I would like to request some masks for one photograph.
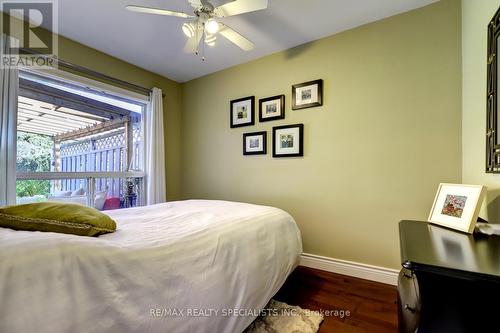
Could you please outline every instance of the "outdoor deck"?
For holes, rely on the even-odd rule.
[[[42,85],[35,81],[21,79],[20,94],[18,104],[18,178],[17,201],[20,203],[49,200],[73,202],[94,206],[99,209],[105,209],[106,203],[112,202],[112,209],[139,204],[142,185],[142,177],[132,178],[122,176],[128,172],[142,170],[143,159],[142,146],[142,129],[141,114],[115,106],[59,90],[56,92],[67,99],[54,97],[53,91],[57,88]],[[49,140],[51,148],[47,148]],[[35,154],[38,159],[34,160]]]

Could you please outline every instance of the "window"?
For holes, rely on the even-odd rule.
[[[148,102],[112,93],[67,80],[21,70],[18,106],[17,143],[17,168],[16,201],[22,203],[45,201],[58,201],[85,204],[101,210],[123,208],[144,204],[144,163],[143,116]]]

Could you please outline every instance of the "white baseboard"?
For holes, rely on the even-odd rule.
[[[375,266],[337,259],[315,255],[303,253],[301,257],[300,266],[312,268],[363,279],[365,279],[392,285],[397,285],[398,274],[398,270]]]

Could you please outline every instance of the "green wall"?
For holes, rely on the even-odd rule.
[[[439,182],[461,182],[461,27],[460,0],[443,0],[429,6],[367,25],[185,83],[182,90],[182,197],[234,200],[280,207],[294,215],[302,232],[305,252],[380,266],[399,268],[398,221],[402,219],[426,219]],[[272,126],[303,123],[305,127],[305,154],[303,158],[273,159],[271,155],[248,157],[242,156],[242,133],[264,130],[268,131],[268,152],[271,147]],[[282,93],[286,95],[286,119],[238,129],[229,129],[229,100],[252,95],[258,99]],[[291,112],[291,85],[318,78],[325,81],[325,102],[323,107]]]
[[[461,43],[474,43],[473,37],[461,39],[461,4],[459,0],[443,0],[429,6],[373,23],[188,82],[180,84],[64,38],[60,39],[59,58],[141,86],[161,88],[165,94],[165,113],[167,165],[167,191],[169,200],[197,198],[220,199],[251,202],[283,208],[295,217],[302,232],[305,252],[380,266],[399,268],[398,221],[402,219],[426,219],[439,182],[460,182],[462,174],[462,132],[461,97],[462,82]],[[242,156],[242,133],[264,130],[268,131],[268,151],[271,151],[271,129],[275,126],[302,122],[305,126],[305,156],[301,158],[273,159],[271,155],[248,157]],[[258,99],[282,93],[286,94],[286,119],[238,129],[229,129],[229,100],[254,94]],[[291,112],[291,85],[321,77],[325,83],[325,102],[323,107]],[[479,144],[470,147],[464,143],[464,177],[468,176],[465,154],[478,154]],[[474,115],[474,126],[465,125],[468,114],[464,109],[464,133],[482,130]]]
[[[167,196],[168,200],[178,200],[181,196],[181,191],[180,176],[181,170],[180,165],[181,161],[180,157],[181,123],[181,92],[182,88],[179,83],[140,68],[68,39],[61,37],[59,39],[59,58],[88,68],[110,76],[116,78],[148,88],[156,87],[161,88],[165,95],[164,102],[164,115],[165,137],[167,190]]]
[[[462,0],[462,14],[463,96],[463,183],[488,185],[486,203],[480,215],[491,222],[500,223],[500,174],[485,174],[485,160],[486,106],[486,85],[487,37],[487,27],[489,23],[499,6],[498,0]]]

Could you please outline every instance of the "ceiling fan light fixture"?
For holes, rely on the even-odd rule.
[[[184,52],[193,54],[197,54],[201,44],[201,49],[203,53],[205,43],[210,46],[215,45],[217,35],[219,34],[244,51],[250,51],[255,48],[255,44],[245,37],[230,27],[223,23],[218,21],[218,19],[262,10],[268,7],[268,0],[217,0],[225,3],[216,7],[211,3],[215,0],[187,0],[193,9],[193,14],[160,8],[155,8],[137,5],[127,5],[126,9],[135,12],[177,17],[191,20],[181,25],[181,29],[188,39],[184,48]]]
[[[195,31],[196,31],[195,27],[193,23],[184,23],[182,26],[182,30],[185,35],[189,38],[191,38],[195,36]]]
[[[220,26],[218,22],[215,19],[211,18],[205,22],[205,28],[206,32],[210,34],[214,34],[218,32],[220,30]]]
[[[218,37],[214,34],[206,34],[204,42],[209,46],[214,46],[217,38]]]

